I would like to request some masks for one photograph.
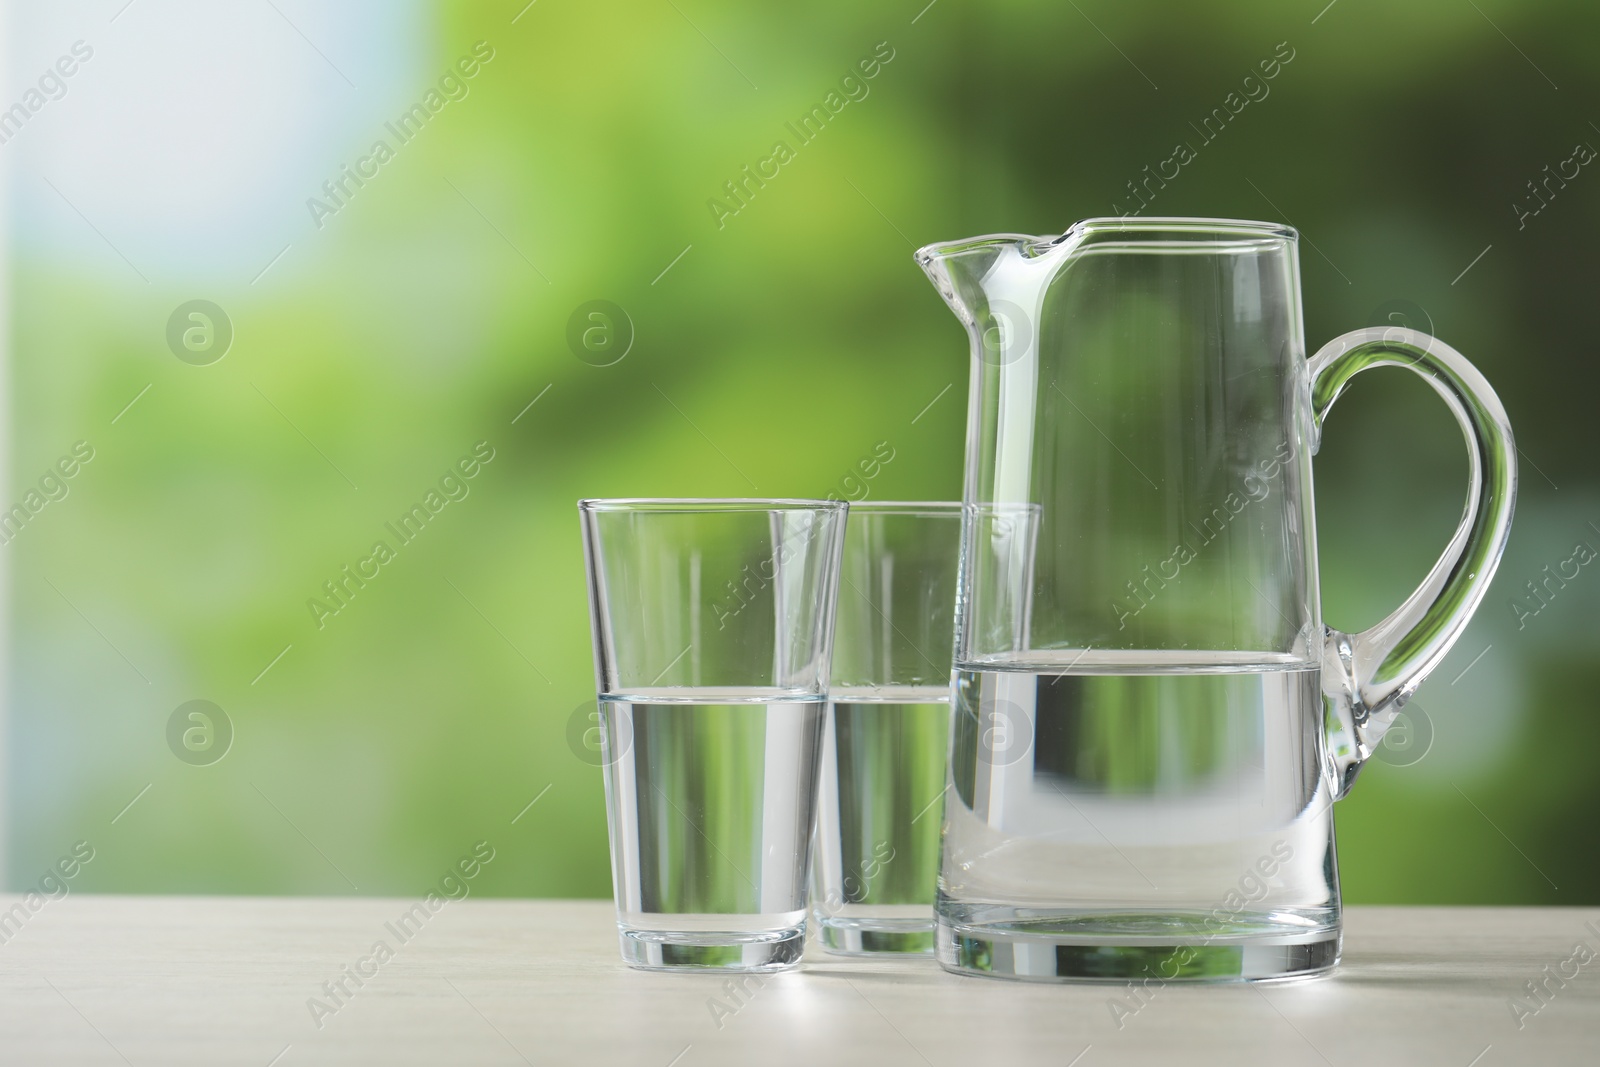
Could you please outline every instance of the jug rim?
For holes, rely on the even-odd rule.
[[[1298,238],[1298,232],[1287,224],[1268,221],[1228,218],[1172,216],[1133,217],[1117,216],[1101,216],[1079,220],[1066,233],[1137,230],[1172,231],[1210,235],[1267,236],[1293,240]]]
[[[1124,216],[1098,216],[1079,220],[1058,236],[1029,235],[1013,233],[996,233],[975,237],[925,245],[914,252],[915,261],[925,266],[937,259],[996,245],[1008,245],[1021,248],[1025,254],[1042,254],[1064,243],[1077,243],[1093,236],[1120,233],[1166,233],[1180,238],[1235,238],[1248,241],[1273,241],[1298,242],[1297,229],[1284,223],[1230,218],[1175,216],[1130,217]]]

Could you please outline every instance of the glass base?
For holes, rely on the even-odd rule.
[[[1127,926],[1108,918],[1098,921],[1070,920],[954,925],[941,918],[935,928],[936,954],[942,968],[960,974],[1034,981],[1086,981],[1164,983],[1275,981],[1314,977],[1332,972],[1340,960],[1341,932],[1337,926],[1309,931],[1293,927],[1214,936],[1130,934]],[[1152,917],[1143,916],[1139,925],[1147,927]]]
[[[819,916],[815,920],[819,943],[826,952],[839,955],[931,955],[934,950],[933,920],[851,919],[824,918]]]
[[[754,933],[705,931],[683,932],[646,931],[633,928],[619,928],[619,937],[622,959],[630,966],[646,970],[737,972],[773,972],[793,968],[801,962],[805,941],[804,924],[792,928]]]

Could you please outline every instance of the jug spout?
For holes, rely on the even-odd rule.
[[[928,276],[943,299],[969,328],[975,328],[986,306],[999,295],[987,291],[986,284],[996,272],[997,264],[1022,258],[1025,250],[1041,242],[1039,237],[1012,234],[997,234],[982,237],[927,245],[917,250],[914,256],[916,262]]]
[[[1045,237],[1015,234],[998,234],[925,246],[915,253],[916,261],[970,333],[974,358],[983,363],[1015,367],[1024,374],[1032,374],[1037,330],[1046,292],[1075,257],[1077,251],[1091,233],[1088,223],[1078,223],[1061,235]]]

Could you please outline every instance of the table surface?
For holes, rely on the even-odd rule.
[[[1136,1000],[1125,986],[1028,984],[950,976],[930,960],[841,958],[810,948],[801,970],[768,977],[735,997],[725,976],[644,973],[620,963],[609,901],[467,900],[399,926],[414,901],[395,899],[132,897],[74,894],[19,913],[0,900],[0,1064],[301,1065],[305,1064],[623,1064],[666,1067],[736,1064],[1102,1065],[1106,1064],[1443,1065],[1447,1067],[1600,1063],[1600,909],[1354,908],[1347,911],[1344,963],[1330,978],[1284,984],[1154,988]],[[334,998],[323,990],[348,969],[377,972]],[[1528,982],[1545,983],[1542,1000],[1529,997]]]

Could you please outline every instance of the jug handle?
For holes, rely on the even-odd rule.
[[[1517,473],[1515,444],[1503,405],[1484,377],[1456,350],[1427,334],[1401,327],[1374,327],[1346,333],[1325,344],[1309,361],[1313,455],[1319,446],[1324,417],[1353,375],[1375,366],[1403,366],[1420,375],[1445,401],[1463,429],[1469,453],[1469,494],[1461,521],[1443,553],[1421,584],[1393,613],[1369,629],[1352,634],[1326,629],[1322,665],[1327,749],[1338,797],[1345,795],[1398,712],[1457,640],[1486,592],[1506,545],[1513,513]]]

